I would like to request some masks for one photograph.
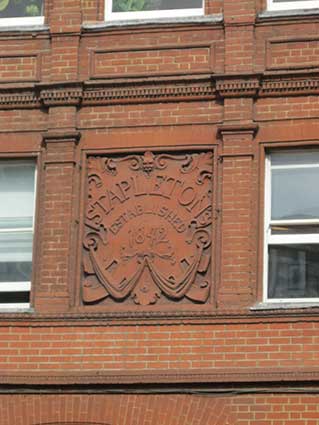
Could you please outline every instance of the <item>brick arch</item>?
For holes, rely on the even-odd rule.
[[[148,395],[127,394],[111,395],[100,394],[90,395],[80,394],[73,395],[20,395],[0,396],[0,411],[1,425],[236,425],[236,421],[232,413],[231,397],[211,397],[207,396],[174,394]]]

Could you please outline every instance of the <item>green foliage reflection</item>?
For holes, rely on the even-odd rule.
[[[152,0],[113,0],[113,12],[128,12],[141,11],[152,10],[154,6],[154,1]]]
[[[42,16],[42,6],[43,0],[0,0],[0,18],[22,17],[35,16]]]

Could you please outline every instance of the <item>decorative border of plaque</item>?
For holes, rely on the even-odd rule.
[[[116,309],[157,311],[166,307],[178,307],[192,309],[192,306],[203,307],[211,304],[212,272],[211,268],[212,250],[213,172],[213,155],[211,151],[186,153],[182,152],[156,153],[149,151],[124,155],[99,153],[87,154],[86,161],[81,273],[80,305],[87,308],[93,307],[103,311]]]

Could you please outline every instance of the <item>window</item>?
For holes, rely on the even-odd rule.
[[[203,0],[106,0],[106,20],[146,19],[151,18],[192,16],[204,14],[203,4]]]
[[[266,0],[268,1],[267,6],[268,10],[287,10],[300,9],[319,8],[319,0]]]
[[[265,282],[264,301],[319,301],[319,150],[309,150],[297,151],[279,151],[270,153],[266,160],[265,221]]]
[[[35,189],[35,165],[34,161],[22,160],[1,159],[0,162],[0,308],[25,308],[29,307],[29,298],[31,282],[32,262],[32,250],[34,219]]]
[[[43,24],[44,20],[43,13],[43,0],[0,0],[0,26],[11,26],[28,25],[32,25]]]

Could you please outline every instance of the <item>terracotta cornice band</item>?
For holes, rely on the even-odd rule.
[[[49,130],[49,131],[43,134],[43,142],[46,144],[50,143],[67,142],[72,142],[76,144],[78,143],[81,137],[81,133],[79,131],[65,130],[66,131],[61,130],[59,131]]]
[[[253,73],[251,74],[247,74],[230,74],[214,75],[214,79],[216,82],[216,89],[218,96],[222,98],[235,97],[256,97],[260,88],[260,84],[261,74],[257,74]]]
[[[267,323],[292,323],[296,321],[313,322],[319,322],[319,307],[314,308],[297,308],[270,310],[253,311],[249,312],[245,311],[226,311],[218,313],[214,312],[194,311],[175,312],[171,311],[153,312],[96,312],[96,313],[85,311],[45,314],[32,311],[23,313],[1,313],[0,327],[6,327],[10,324],[18,324],[19,326],[26,327],[30,326],[35,327],[53,327],[98,326],[102,327],[107,326],[129,325],[133,326],[140,325],[142,326],[156,323],[157,325],[178,324],[227,324],[240,323],[244,324]]]
[[[40,83],[35,86],[38,93],[39,99],[42,104],[47,107],[54,106],[66,105],[70,106],[72,105],[77,106],[80,104],[83,97],[83,84],[80,82],[55,82],[50,84],[44,83]]]
[[[244,370],[240,371],[236,370],[220,370],[216,371],[208,370],[192,370],[161,370],[148,372],[143,370],[124,373],[118,372],[106,372],[93,374],[88,372],[74,372],[70,373],[66,372],[56,373],[49,372],[43,373],[31,372],[27,373],[23,372],[14,374],[0,373],[0,385],[26,385],[30,386],[39,385],[57,385],[61,386],[66,385],[128,385],[151,384],[190,384],[194,385],[199,384],[225,384],[229,385],[239,383],[255,384],[276,382],[287,383],[308,382],[315,383],[319,383],[319,370],[310,371],[301,369],[289,370],[276,370],[254,369]]]
[[[255,136],[257,132],[259,127],[258,124],[254,123],[242,124],[229,124],[225,123],[217,127],[217,136],[219,137],[223,136],[227,134],[237,135],[244,134],[251,134],[253,138]]]
[[[217,97],[221,99],[237,97],[237,98],[246,97],[259,98],[266,97],[308,95],[319,93],[319,78],[317,73],[312,71],[302,72],[298,71],[288,72],[283,71],[279,73],[227,74],[218,75],[205,73],[193,75],[188,74],[182,75],[160,76],[152,77],[144,76],[125,78],[117,78],[85,81],[44,83],[23,85],[17,87],[12,85],[0,86],[0,109],[52,107],[57,106],[75,106],[144,103],[211,100]]]

